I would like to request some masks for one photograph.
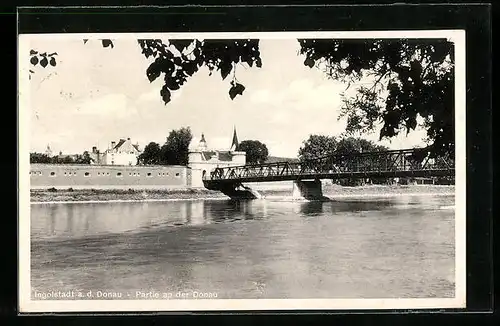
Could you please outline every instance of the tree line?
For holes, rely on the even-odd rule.
[[[193,137],[190,127],[183,127],[177,130],[172,130],[167,138],[166,142],[162,145],[155,142],[151,142],[145,146],[144,151],[138,156],[138,163],[142,165],[187,165],[188,163],[189,147]],[[246,152],[246,156],[247,164],[263,163],[267,160],[269,153],[267,146],[258,140],[244,140],[238,144],[236,151],[242,151]]]
[[[30,153],[30,163],[53,164],[91,164],[91,159],[90,155],[88,151],[84,151],[83,154],[78,154],[73,156],[65,155],[50,155],[43,153],[34,152]]]
[[[304,141],[298,152],[300,161],[305,161],[332,155],[345,155],[366,152],[386,151],[390,149],[385,146],[376,144],[375,142],[361,138],[349,137],[339,138],[334,136],[318,135],[310,135],[308,139]],[[345,179],[334,180],[333,182],[341,185],[352,186],[364,184],[367,180],[369,183],[382,184],[390,182],[389,178],[371,178],[366,180],[354,178],[347,178]],[[370,162],[375,164],[378,162]]]

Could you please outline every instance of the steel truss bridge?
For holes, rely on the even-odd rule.
[[[419,148],[361,153],[343,155],[339,154],[298,162],[280,162],[229,167],[214,169],[210,174],[203,177],[205,188],[217,190],[229,185],[240,184],[246,182],[290,181],[328,179],[361,178],[426,177],[455,176],[454,156],[436,158],[432,159],[427,149]]]

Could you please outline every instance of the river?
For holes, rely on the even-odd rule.
[[[454,196],[410,196],[345,198],[324,202],[300,202],[283,198],[236,202],[228,200],[208,200],[108,203],[60,203],[31,205],[31,282],[33,299],[41,298],[40,294],[52,291],[92,291],[93,298],[98,292],[100,298],[133,299],[148,293],[176,293],[226,299],[287,298],[454,298],[454,214]]]

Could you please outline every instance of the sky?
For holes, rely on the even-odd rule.
[[[150,84],[145,72],[151,61],[145,58],[135,38],[115,40],[113,48],[103,48],[99,41],[91,40],[84,45],[82,39],[52,39],[30,36],[29,43],[30,48],[41,52],[57,52],[57,66],[35,67],[29,85],[29,101],[30,121],[29,132],[22,130],[23,134],[30,137],[30,151],[44,152],[49,144],[54,153],[61,152],[69,154],[80,153],[95,146],[102,150],[107,149],[111,141],[117,141],[121,138],[130,138],[142,148],[152,141],[163,144],[171,130],[189,126],[194,134],[192,144],[197,144],[203,132],[208,145],[213,148],[228,149],[231,145],[233,128],[236,127],[239,141],[248,140],[258,140],[266,144],[272,156],[295,157],[303,141],[313,134],[339,136],[345,129],[345,120],[338,120],[342,94],[347,85],[328,79],[321,70],[307,68],[303,63],[304,58],[298,54],[299,45],[296,39],[260,40],[262,68],[251,68],[241,65],[237,66],[236,77],[246,88],[243,95],[231,100],[228,94],[230,79],[223,81],[218,73],[209,76],[208,69],[203,68],[191,78],[177,91],[173,92],[172,101],[165,106],[160,95],[163,77]],[[391,148],[407,148],[423,144],[424,131],[420,130],[407,135],[403,133],[396,138],[378,143]],[[378,141],[378,132],[362,137]]]

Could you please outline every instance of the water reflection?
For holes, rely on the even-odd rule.
[[[129,203],[32,205],[32,285],[40,291],[57,287],[68,288],[131,290],[137,289],[176,290],[194,289],[219,292],[221,298],[255,298],[402,297],[453,296],[454,272],[454,210],[439,207],[454,205],[454,197],[400,197],[387,199],[370,199],[305,202],[285,200],[145,202]]]
[[[310,202],[306,202],[301,204],[300,207],[300,213],[307,216],[314,216],[321,215],[323,212],[324,202],[320,201],[312,201]]]

